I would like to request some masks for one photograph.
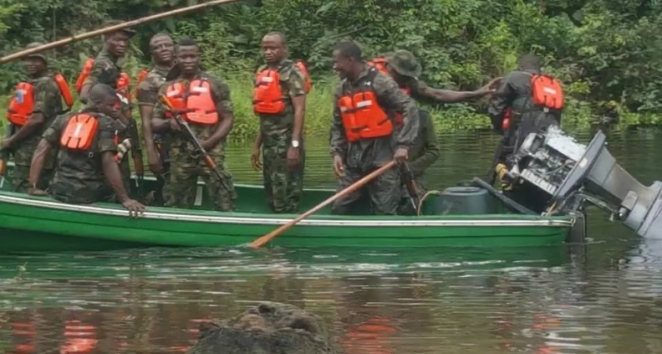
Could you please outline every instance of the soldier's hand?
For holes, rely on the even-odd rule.
[[[175,131],[180,131],[180,129],[179,124],[174,120],[176,119],[169,119],[169,124],[170,130]]]
[[[501,82],[503,78],[502,77],[498,77],[493,79],[486,85],[480,89],[481,93],[485,94],[485,95],[494,93],[497,89]]]
[[[163,167],[161,161],[157,152],[152,148],[148,148],[147,151],[148,162],[150,170],[150,171],[156,175],[159,175],[162,171]]]
[[[292,146],[288,149],[287,154],[287,166],[291,169],[293,169],[300,165],[300,153],[299,148],[296,148]]]
[[[394,156],[392,157],[399,163],[404,162],[408,160],[408,149],[404,148],[398,148],[395,152]]]
[[[132,217],[138,217],[138,215],[142,215],[145,210],[145,206],[137,201],[132,199],[129,199],[125,201],[121,204],[129,211],[129,216]]]
[[[251,155],[251,163],[254,169],[257,171],[261,170],[262,166],[261,162],[260,161],[260,149],[258,148],[253,148]]]
[[[333,166],[335,174],[339,177],[341,177],[345,175],[345,171],[344,164],[342,159],[340,155],[335,155],[333,159]]]

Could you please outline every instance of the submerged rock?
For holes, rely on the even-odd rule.
[[[337,354],[336,346],[332,343],[323,320],[320,316],[306,312],[293,305],[271,302],[263,302],[232,318],[224,321],[202,324],[200,328],[200,339],[188,354]]]

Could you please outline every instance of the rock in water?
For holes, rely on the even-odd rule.
[[[225,321],[208,323],[201,325],[199,341],[188,354],[337,354],[336,345],[332,343],[323,320],[320,316],[306,312],[293,305],[273,302],[262,302],[235,317]]]

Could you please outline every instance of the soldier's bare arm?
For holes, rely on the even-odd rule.
[[[62,115],[57,117],[50,127],[46,129],[33,155],[31,163],[29,178],[29,182],[32,190],[35,189],[40,177],[46,157],[47,157],[55,145],[57,146],[64,123],[68,121],[68,115]],[[38,192],[31,191],[30,194],[36,195],[41,194]]]
[[[340,156],[344,161],[348,146],[348,142],[346,138],[344,126],[341,117],[339,108],[337,104],[338,100],[342,95],[340,86],[336,91],[333,104],[333,118],[331,127],[330,132],[330,152],[332,156]]]
[[[477,90],[471,91],[460,91],[437,89],[429,87],[424,81],[417,81],[413,88],[413,94],[438,103],[453,103],[464,102],[473,99],[482,97],[490,93],[494,92],[492,88],[501,78],[498,78],[493,80],[485,86]]]

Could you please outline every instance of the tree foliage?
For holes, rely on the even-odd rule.
[[[471,90],[513,69],[519,56],[532,51],[544,58],[545,70],[558,76],[565,84],[573,110],[588,117],[608,107],[639,114],[635,119],[639,122],[656,122],[662,101],[662,40],[658,34],[662,31],[662,0],[464,0],[245,0],[207,10],[141,26],[132,49],[133,58],[125,66],[134,72],[148,65],[147,47],[150,36],[159,31],[170,31],[175,37],[192,36],[203,44],[205,65],[226,77],[240,77],[254,70],[260,63],[259,41],[267,31],[276,30],[288,35],[291,57],[306,59],[316,79],[332,76],[330,54],[333,45],[344,38],[358,41],[368,57],[396,49],[409,49],[419,58],[424,68],[423,78],[432,86],[464,90]],[[104,19],[113,18],[127,20],[198,2],[194,0],[88,0],[81,2],[54,0],[46,2],[35,0],[0,0],[0,52],[8,54],[34,41],[51,41],[95,28]],[[56,50],[54,63],[69,77],[74,79],[81,65],[81,56],[93,55],[99,48],[100,40],[90,40]],[[16,62],[0,67],[1,89],[7,91],[22,76]],[[461,108],[469,111],[482,108],[478,105]]]

